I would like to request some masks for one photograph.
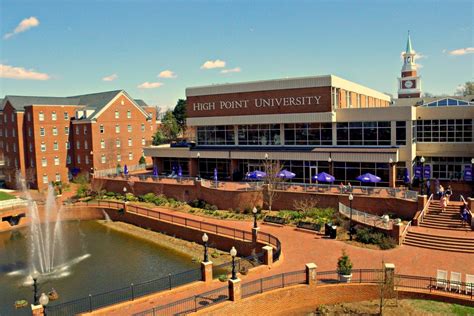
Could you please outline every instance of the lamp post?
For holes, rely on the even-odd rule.
[[[420,195],[423,195],[424,193],[424,166],[425,158],[423,156],[420,158],[421,168],[421,182],[420,191]]]
[[[237,279],[235,265],[235,258],[237,254],[237,251],[234,246],[233,246],[230,251],[230,253],[232,257],[232,274],[231,278],[232,280],[236,280]]]
[[[352,226],[352,205],[353,197],[352,193],[351,193],[348,198],[349,198],[350,210],[350,216],[349,231],[349,235],[351,242],[352,240],[352,235],[353,231]]]
[[[208,246],[207,241],[208,243],[208,236],[205,232],[202,237],[202,241],[204,242],[204,262],[208,262],[208,252],[207,250]]]
[[[125,187],[123,187],[124,198],[124,202],[128,201],[127,200],[126,196],[127,190],[127,188]]]
[[[202,179],[201,178],[200,171],[200,152],[197,153],[198,167],[198,180]]]
[[[39,299],[39,304],[43,306],[43,315],[46,316],[46,306],[48,305],[49,301],[49,296],[44,293],[42,293]]]
[[[255,206],[252,210],[252,211],[254,218],[254,228],[258,228],[257,223],[257,213],[258,211],[256,207]]]
[[[35,272],[32,277],[33,281],[33,303],[34,305],[38,305],[38,288],[37,275]]]

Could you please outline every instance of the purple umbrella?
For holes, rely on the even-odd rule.
[[[295,173],[293,173],[285,169],[283,170],[282,170],[278,173],[278,177],[280,178],[287,179],[291,179],[295,177]]]
[[[405,168],[404,177],[404,183],[408,184],[409,182],[410,184],[410,178],[408,168]]]
[[[127,166],[125,163],[124,167],[124,171],[123,171],[125,175],[128,175],[129,171]]]
[[[216,167],[214,170],[214,180],[217,181],[218,181],[218,172]]]
[[[313,180],[317,180],[319,182],[326,182],[331,183],[335,181],[335,177],[327,173],[323,172],[321,172],[313,177]]]
[[[361,175],[360,176],[356,178],[356,180],[367,183],[376,183],[381,181],[381,178],[372,174],[368,173]]]
[[[157,177],[159,172],[158,171],[158,166],[155,165],[153,169],[153,176],[156,177]]]
[[[178,176],[181,177],[182,177],[182,169],[180,164],[178,167]]]
[[[259,180],[264,178],[265,176],[266,178],[266,173],[258,170],[256,170],[252,172],[248,172],[246,175],[247,180],[248,179],[255,180]]]

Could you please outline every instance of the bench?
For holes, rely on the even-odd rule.
[[[268,224],[283,225],[285,224],[285,220],[284,218],[275,216],[271,216],[267,215],[263,220],[264,223]]]
[[[297,229],[301,229],[308,230],[316,232],[319,232],[321,229],[321,224],[317,223],[307,222],[303,221],[299,221],[297,224]]]

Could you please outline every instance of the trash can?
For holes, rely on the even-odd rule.
[[[330,232],[332,224],[333,223],[328,222],[330,223],[325,223],[324,230],[324,235],[326,236],[330,236]]]
[[[334,225],[330,227],[330,238],[332,239],[336,239],[337,233],[337,227],[338,226]]]

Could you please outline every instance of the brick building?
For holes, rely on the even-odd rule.
[[[0,126],[0,156],[4,157],[4,166],[5,182],[8,187],[16,187],[16,172],[19,171],[27,180],[32,188],[44,189],[51,181],[67,181],[75,174],[116,167],[119,164],[137,165],[143,154],[142,147],[150,141],[156,129],[156,109],[149,106],[141,100],[135,100],[122,90],[66,97],[6,96],[1,103]]]

